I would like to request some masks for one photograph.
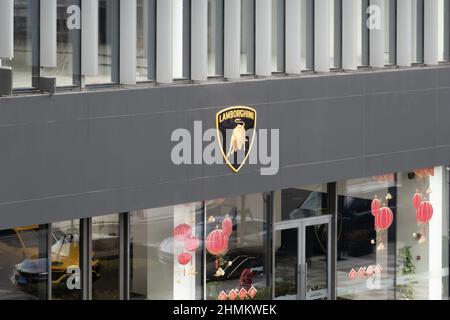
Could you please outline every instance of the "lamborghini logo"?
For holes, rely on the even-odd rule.
[[[240,170],[247,160],[249,156],[255,138],[257,115],[256,110],[252,108],[241,106],[224,109],[216,115],[216,125],[219,145],[223,156],[228,166],[236,173]]]

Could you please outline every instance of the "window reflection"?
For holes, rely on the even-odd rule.
[[[52,295],[54,300],[80,300],[82,296],[80,276],[80,231],[79,220],[71,220],[52,224],[52,235],[53,243],[51,249],[52,265]],[[93,262],[93,269],[97,264],[97,262]],[[93,280],[96,278],[93,275]]]
[[[94,300],[119,300],[119,215],[117,214],[110,215],[92,218],[92,239],[93,261],[98,261],[98,265],[99,273],[98,280],[93,282],[92,287],[92,295]]]
[[[90,76],[86,77],[86,84],[104,84],[118,82],[118,71],[119,61],[118,57],[119,45],[119,24],[116,22],[119,21],[119,0],[98,0],[98,6],[99,10],[98,15],[99,26],[98,45],[98,74],[95,76]]]
[[[47,279],[48,275],[47,268],[48,264],[46,243],[47,233],[48,232],[45,226],[28,226],[0,231],[0,300],[43,300],[47,299]]]
[[[2,66],[11,67],[13,71],[13,88],[29,88],[33,87],[32,75],[38,71],[38,62],[39,58],[38,41],[38,22],[37,15],[39,11],[38,2],[31,0],[14,0],[14,58],[10,60],[2,59]]]
[[[67,19],[75,13],[69,9],[72,5],[81,6],[81,0],[57,0],[57,66],[53,68],[46,67],[42,69],[42,75],[44,76],[56,78],[56,83],[58,87],[69,86],[76,86],[80,85],[81,53],[80,49],[81,35],[81,30],[76,28],[68,30]]]
[[[208,76],[223,76],[223,57],[224,35],[224,0],[208,0]]]
[[[130,299],[135,300],[191,300],[202,299],[202,238],[204,211],[201,203],[193,203],[168,207],[145,210],[141,210],[131,213],[130,230],[131,237],[130,242]]]
[[[271,299],[271,288],[268,278],[269,266],[267,262],[267,244],[265,238],[267,225],[264,214],[265,206],[264,196],[260,193],[252,195],[243,195],[238,197],[208,201],[206,205],[206,215],[207,219],[205,244],[206,248],[206,281],[207,299],[220,300],[225,293],[228,299],[232,294],[235,298],[248,300],[257,299]],[[236,297],[242,290],[243,298]]]
[[[246,75],[255,73],[255,6],[255,0],[241,0],[241,67],[241,74]]]

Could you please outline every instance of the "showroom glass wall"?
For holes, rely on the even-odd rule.
[[[304,232],[305,253],[308,266],[307,291],[325,299],[319,292],[329,286],[337,299],[400,300],[437,300],[449,298],[449,173],[450,167],[443,166],[417,169],[399,173],[360,178],[322,185],[292,188],[264,193],[253,194],[103,216],[88,219],[72,220],[39,226],[26,226],[0,231],[0,299],[52,299],[57,300],[178,299],[183,300],[240,298],[238,293],[245,292],[244,299],[295,299],[300,279],[296,276],[301,242],[296,241],[299,232]],[[335,232],[318,225],[301,231],[290,228],[275,231],[277,224],[287,224],[330,216]],[[331,257],[331,274],[325,267]]]

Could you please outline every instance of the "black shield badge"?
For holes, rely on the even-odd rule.
[[[236,173],[240,170],[247,160],[248,158],[255,139],[257,116],[256,110],[252,108],[243,106],[238,106],[225,109],[216,114],[216,124],[218,140],[222,154],[228,166]]]

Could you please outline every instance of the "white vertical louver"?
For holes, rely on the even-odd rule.
[[[40,59],[41,67],[47,67],[52,68],[57,67],[57,0],[41,0],[40,3]]]
[[[255,18],[255,73],[258,76],[270,76],[272,72],[272,0],[257,0],[255,4],[255,9],[256,13]]]
[[[429,65],[433,65],[438,63],[438,56],[439,58],[438,49],[438,0],[425,0],[424,3],[424,63]]]
[[[286,0],[285,5],[285,9],[286,21],[285,48],[286,56],[285,65],[286,73],[291,74],[301,74],[301,1],[295,0]]]
[[[330,72],[330,5],[330,0],[315,0],[314,5],[314,70],[318,72]]]
[[[0,3],[0,58],[11,59],[14,57],[14,0],[1,0]]]
[[[362,27],[357,23],[357,15],[361,14],[358,10],[357,2],[362,0],[346,0],[342,2],[342,68],[345,70],[357,70],[358,66],[357,49],[357,38],[358,34],[357,30]]]
[[[208,30],[208,0],[195,0],[191,2],[191,53],[191,79],[197,81],[202,81],[207,80],[208,70],[208,44],[207,40]]]
[[[81,5],[82,14],[81,47],[82,52],[81,55],[81,73],[85,76],[96,76],[98,73],[98,34],[99,30],[98,25],[98,0],[82,0]]]
[[[137,60],[136,62],[137,42],[137,5],[136,0],[120,0],[120,21],[123,23],[120,23],[120,84],[131,85],[136,84],[136,68]]]
[[[240,77],[240,44],[241,32],[240,34],[241,26],[241,0],[224,0],[224,77],[230,79],[236,79]]]
[[[412,60],[412,5],[411,0],[397,0],[397,65],[405,67],[411,66]]]
[[[385,16],[385,0],[370,0],[369,13],[369,19],[367,22],[368,26],[370,29],[370,42],[369,46],[370,58],[369,66],[376,68],[380,68],[384,67],[385,63],[385,19],[389,18]]]
[[[157,52],[156,57],[156,81],[159,83],[164,83],[168,84],[173,82],[173,0],[158,0],[156,5],[157,9],[157,28],[156,26],[157,33],[156,48]]]

